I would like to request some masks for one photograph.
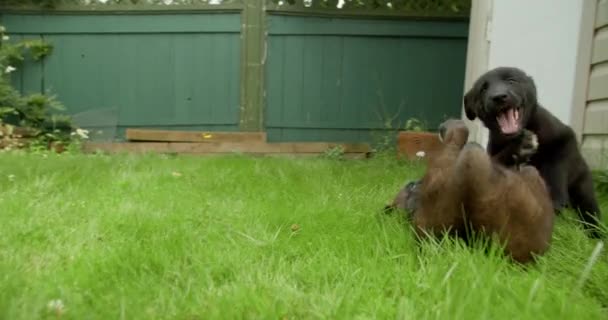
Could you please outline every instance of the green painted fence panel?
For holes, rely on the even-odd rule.
[[[47,91],[56,94],[73,115],[88,114],[93,123],[96,114],[115,114],[118,137],[129,127],[179,128],[185,130],[239,130],[239,119],[241,128],[258,129],[259,121],[256,94],[264,92],[264,126],[270,141],[370,141],[376,132],[403,125],[408,118],[415,117],[426,121],[432,130],[446,117],[459,116],[463,89],[468,23],[463,21],[398,19],[332,18],[277,15],[267,15],[266,53],[260,50],[265,69],[263,81],[253,85],[259,79],[246,68],[257,62],[256,58],[244,61],[241,13],[175,12],[148,14],[92,14],[3,14],[0,18],[15,39],[43,38],[53,43],[55,51],[43,62],[29,62],[11,76],[16,87],[24,93]],[[242,95],[242,75],[250,77],[249,88],[257,92],[243,91],[254,98],[251,106],[239,107],[247,98]],[[252,50],[264,48],[260,34],[253,32],[246,34]]]
[[[407,119],[414,117],[426,121],[432,131],[444,118],[460,116],[465,69],[468,22],[451,21],[376,20],[269,16],[268,58],[266,73],[267,95],[266,99],[265,120],[269,141],[370,141],[375,131],[403,125]]]
[[[3,21],[12,34],[31,36],[38,35],[54,44],[54,52],[39,66],[41,73],[27,72],[23,73],[21,82],[42,82],[43,89],[56,94],[72,115],[110,108],[116,108],[116,124],[120,132],[127,127],[219,128],[223,130],[238,130],[240,95],[240,14],[177,14],[173,15],[147,15],[115,16],[111,15],[51,16],[4,16]]]

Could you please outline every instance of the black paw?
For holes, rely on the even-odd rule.
[[[535,154],[538,148],[538,139],[536,135],[536,134],[528,130],[524,130],[524,134],[520,151],[519,153],[520,157],[529,159],[533,154]]]
[[[524,130],[522,134],[521,140],[521,144],[517,153],[514,157],[517,164],[521,165],[522,164],[527,163],[530,159],[536,152],[538,148],[538,139],[535,133],[528,130]]]

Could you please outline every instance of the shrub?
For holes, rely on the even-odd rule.
[[[62,113],[66,108],[52,95],[40,93],[35,93],[24,95],[14,88],[11,83],[11,74],[21,68],[29,56],[34,63],[38,63],[51,53],[53,48],[51,44],[42,40],[27,40],[11,42],[5,28],[0,24],[0,149],[8,149],[24,147],[27,140],[29,146],[48,146],[54,143],[62,143],[67,144],[73,140],[74,135],[69,134],[73,131],[71,117]]]

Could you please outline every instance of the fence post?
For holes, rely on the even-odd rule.
[[[239,126],[241,131],[263,131],[263,111],[264,81],[264,70],[266,45],[265,6],[265,0],[245,0],[242,16],[241,39],[241,70],[240,85],[241,89],[240,102],[240,121]]]

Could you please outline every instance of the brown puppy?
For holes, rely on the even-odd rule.
[[[461,150],[467,141],[469,132],[463,121],[451,119],[441,124],[439,130],[439,136],[443,143],[442,148],[429,160],[427,170],[420,183],[417,194],[417,207],[412,217],[416,232],[419,237],[424,234],[437,235],[446,232],[458,236],[464,236],[464,215],[462,203],[463,194],[461,189],[455,184],[461,182],[456,179],[459,174],[456,170],[455,164]]]
[[[432,159],[419,187],[417,207],[413,215],[413,224],[419,236],[424,234],[435,235],[446,232],[466,239],[465,225],[469,226],[473,231],[497,238],[505,247],[505,251],[516,261],[523,263],[531,261],[534,255],[541,255],[548,249],[552,235],[554,214],[551,201],[547,187],[535,168],[530,166],[513,169],[509,169],[491,160],[488,154],[476,143],[465,144],[468,137],[468,130],[462,120],[449,120],[440,125],[440,136],[444,143],[444,148]]]
[[[455,186],[463,196],[462,200],[467,221],[475,231],[498,238],[500,244],[505,246],[506,253],[516,261],[523,263],[532,261],[534,255],[542,255],[548,250],[551,240],[555,215],[547,186],[535,167],[526,165],[512,170],[494,162],[482,147],[475,143],[468,143],[462,150],[455,164],[457,174]]]

